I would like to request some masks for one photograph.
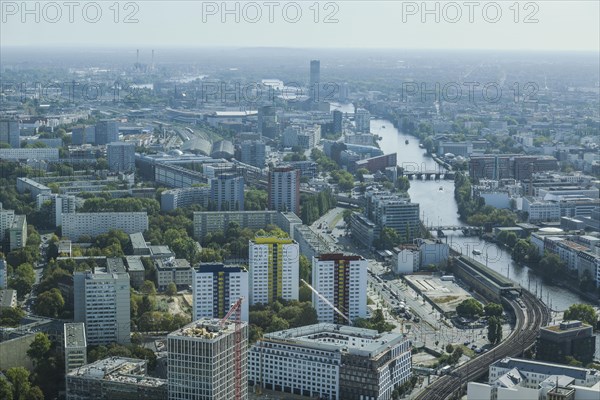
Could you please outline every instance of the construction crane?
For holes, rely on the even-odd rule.
[[[304,280],[300,278],[300,281],[304,284],[314,293],[326,304],[330,307],[339,315],[347,321],[349,325],[353,325],[353,324],[350,318],[348,317],[343,313],[336,307],[326,298],[321,294],[314,288]]]
[[[241,306],[245,298],[240,297],[231,307],[225,316],[219,322],[220,327],[223,328],[227,322],[234,314],[234,319],[231,321],[235,323],[234,338],[234,400],[242,400],[242,384],[241,380],[242,378],[241,363],[242,365],[241,355],[242,351],[241,346],[242,342],[241,317]]]

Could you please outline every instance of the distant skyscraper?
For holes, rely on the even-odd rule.
[[[344,82],[339,87],[339,91],[338,98],[341,103],[344,103],[348,101],[349,94],[349,90],[348,83]]]
[[[332,113],[333,121],[333,133],[342,133],[343,127],[343,114],[342,112],[338,110],[334,110]]]
[[[298,299],[299,274],[299,244],[290,238],[265,237],[258,237],[249,242],[250,295],[250,305],[261,303],[266,304],[274,302],[279,298],[289,300]]]
[[[120,268],[112,268],[110,264],[103,268],[97,267],[94,271],[76,272],[73,277],[74,287],[74,322],[85,322],[87,342],[91,345],[108,344],[114,342],[127,345],[130,341],[130,278],[122,263]]]
[[[244,211],[244,177],[234,173],[223,173],[210,180],[211,186],[211,207],[218,211]]]
[[[278,118],[278,108],[274,106],[264,106],[259,108],[258,113],[258,131],[261,135],[272,139],[276,138],[279,134],[280,128],[280,124]]]
[[[310,97],[314,102],[319,102],[321,96],[320,95],[320,60],[310,60],[310,76],[309,89]]]
[[[20,133],[19,122],[16,120],[2,119],[4,120],[0,120],[0,143],[5,143],[9,144],[13,148],[20,148]]]
[[[360,256],[337,254],[322,254],[312,260],[312,284],[315,289],[347,317],[352,320],[366,317],[367,309],[367,272],[368,264],[367,260]],[[348,325],[348,321],[337,313],[317,295],[313,294],[313,305],[316,309],[319,322],[325,322]]]
[[[203,318],[223,318],[231,307],[242,296],[245,300],[241,306],[241,320],[248,322],[249,299],[248,288],[249,288],[248,277],[248,272],[241,267],[233,266],[226,266],[222,264],[203,264],[193,269],[192,284],[193,305],[192,316],[193,321]]]
[[[218,319],[209,319],[205,318],[191,323],[167,336],[168,348],[167,374],[169,389],[168,400],[230,400],[236,398],[236,378],[240,380],[241,386],[240,399],[247,400],[248,396],[247,368],[248,334],[248,324],[242,321],[241,332],[241,342],[236,346],[235,324],[227,322],[221,327]],[[238,353],[240,370],[236,372],[236,349]]]
[[[95,126],[91,125],[83,125],[77,126],[72,128],[71,142],[73,145],[94,144],[96,143],[95,132]]]
[[[355,123],[356,131],[359,132],[370,133],[370,119],[371,115],[368,111],[362,108],[358,108],[355,112]]]
[[[135,144],[132,142],[112,142],[107,145],[107,154],[109,169],[114,172],[130,172],[135,170]]]
[[[96,144],[101,145],[106,145],[106,144],[119,141],[118,128],[118,124],[116,120],[101,120],[96,124],[95,131],[95,136]]]
[[[241,159],[242,163],[248,164],[262,169],[265,165],[266,155],[266,146],[264,142],[256,140],[246,140],[241,143]]]
[[[300,210],[300,171],[290,167],[280,167],[272,169],[269,173],[268,192],[268,199],[269,209],[279,211],[283,211],[292,212],[299,216]]]

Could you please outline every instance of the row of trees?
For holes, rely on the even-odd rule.
[[[305,225],[309,225],[311,224],[328,211],[336,206],[336,199],[331,190],[325,190],[316,195],[301,194],[301,213],[300,217]]]
[[[278,331],[317,323],[317,314],[310,301],[298,301],[294,300],[288,301],[280,299],[269,305],[261,304],[251,306],[249,315],[250,329],[249,339],[251,343],[255,342],[262,337],[263,333]]]

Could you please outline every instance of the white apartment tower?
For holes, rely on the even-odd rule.
[[[247,359],[248,337],[248,325],[243,321],[240,326],[240,343],[236,346],[235,324],[228,321],[221,326],[218,319],[210,319],[204,318],[188,325],[168,335],[168,365],[167,374],[169,389],[168,400],[230,400],[236,398],[236,376],[239,381],[240,398],[244,400],[248,399]],[[236,351],[239,357],[239,363],[236,367]]]
[[[226,266],[222,264],[203,264],[193,269],[192,280],[193,307],[192,314],[192,320],[197,320],[203,318],[223,318],[227,313],[233,304],[241,297],[245,299],[242,303],[241,320],[247,322],[249,317],[248,296],[248,273],[245,269],[235,266]]]
[[[261,303],[268,304],[273,302],[280,298],[287,300],[298,300],[299,276],[299,246],[297,242],[289,238],[267,237],[256,237],[255,240],[251,240],[249,244],[250,290],[250,305]]]
[[[114,172],[129,172],[135,170],[135,144],[132,142],[113,142],[108,144],[107,145],[107,154],[109,169]]]
[[[95,268],[94,271],[76,272],[73,277],[74,281],[74,321],[85,323],[87,342],[91,345],[97,345],[115,342],[122,344],[130,343],[130,278],[124,267],[112,269],[110,265],[102,268]]]
[[[363,318],[367,316],[367,277],[368,261],[361,256],[352,255],[335,254],[322,254],[318,257],[314,257],[312,261],[312,286],[323,296],[349,319]],[[319,322],[342,324],[347,325],[348,321],[338,313],[320,297],[313,293],[313,305],[317,312]]]

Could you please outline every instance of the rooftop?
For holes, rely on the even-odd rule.
[[[128,236],[130,236],[130,240],[134,249],[142,248],[146,248],[148,247],[145,240],[143,234],[140,232],[136,232],[138,233],[133,233]]]
[[[126,256],[125,259],[126,257],[127,268],[128,272],[135,271],[144,271],[144,267],[142,262],[141,260],[141,256]]]
[[[140,386],[159,387],[167,385],[167,380],[151,377],[146,374],[146,367],[147,361],[145,360],[117,357],[111,357],[88,364],[78,368],[68,373],[67,377],[83,377],[89,379],[96,379],[122,383]]]
[[[511,369],[516,368],[522,371],[548,375],[563,375],[574,378],[578,380],[586,380],[587,375],[596,375],[600,374],[600,371],[592,369],[587,369],[565,365],[546,362],[513,358],[508,357],[497,361],[490,366],[493,367],[498,367]]]
[[[225,334],[232,334],[235,330],[235,324],[227,320],[221,327],[219,319],[207,318],[202,318],[183,327],[169,334],[168,337],[185,337],[201,339],[205,341],[214,340]]]
[[[65,344],[64,342],[65,349],[70,348],[86,347],[87,343],[86,341],[85,328],[84,323],[64,323],[64,336]]]
[[[327,351],[338,351],[344,353],[373,358],[384,352],[393,346],[406,340],[402,334],[389,332],[385,333],[379,333],[375,330],[325,323],[306,326],[264,334],[264,340],[282,340],[288,343],[295,343],[299,345],[303,345]]]

